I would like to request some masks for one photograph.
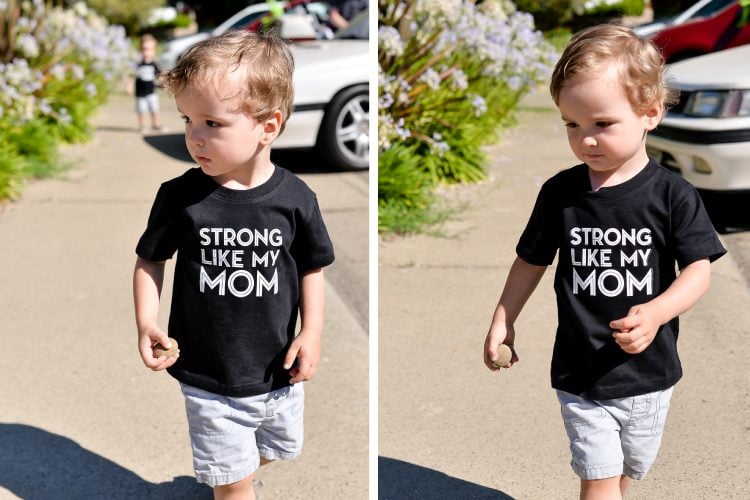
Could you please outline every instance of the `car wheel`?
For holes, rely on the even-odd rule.
[[[336,168],[346,170],[354,170],[367,169],[369,165],[369,90],[368,85],[356,85],[343,90],[337,94],[327,107],[322,121],[317,144],[324,158],[332,163]]]

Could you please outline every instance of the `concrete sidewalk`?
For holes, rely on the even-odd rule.
[[[0,498],[80,499],[211,498],[210,489],[194,483],[184,406],[177,382],[166,374],[147,371],[138,357],[132,307],[131,281],[135,247],[159,184],[193,166],[165,147],[161,152],[154,144],[180,149],[182,125],[170,99],[162,98],[164,122],[174,133],[144,139],[135,131],[132,98],[117,96],[99,112],[93,142],[66,150],[74,166],[63,178],[28,184],[22,200],[0,215],[0,318]],[[315,380],[306,385],[306,439],[304,455],[295,462],[272,464],[260,472],[262,499],[367,498],[368,479],[368,378],[367,334],[336,288],[328,283],[322,360]],[[347,174],[304,174],[299,175],[318,192],[323,214],[339,219],[346,207],[359,206],[365,228],[367,200],[356,193]],[[170,289],[163,291],[162,322],[166,326]],[[336,193],[335,199],[320,192]]]
[[[492,162],[490,180],[482,184],[445,189],[447,199],[468,204],[457,220],[446,226],[450,238],[410,237],[379,243],[379,490],[381,499],[521,498],[526,499],[577,498],[578,480],[570,468],[568,444],[559,414],[559,405],[549,383],[549,367],[556,323],[555,299],[551,284],[555,269],[549,269],[518,320],[516,345],[521,361],[510,370],[492,374],[482,363],[483,341],[520,237],[542,182],[559,170],[578,163],[569,150],[562,121],[544,90],[525,99],[517,127],[503,132],[501,143],[488,149]],[[635,485],[629,499],[720,498],[750,498],[750,391],[750,378],[746,366],[750,351],[748,336],[750,293],[730,254],[714,264],[712,288],[706,297],[682,318],[679,348],[685,375],[675,391],[660,454],[648,477]]]

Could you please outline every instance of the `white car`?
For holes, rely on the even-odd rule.
[[[680,103],[668,112],[659,126],[647,135],[647,150],[649,155],[664,166],[678,172],[699,189],[715,194],[728,191],[750,191],[750,73],[746,64],[750,59],[750,44],[674,63],[668,67],[669,84],[681,90]]]
[[[174,67],[184,52],[197,43],[206,39],[217,36],[234,29],[244,29],[249,25],[269,13],[269,5],[265,1],[247,7],[241,10],[212,30],[174,38],[165,43],[159,56],[157,62],[161,70],[168,70]],[[306,15],[300,12],[291,12],[282,18],[281,38],[296,40],[305,39],[313,39],[318,37],[318,19],[327,19],[328,4],[321,2],[312,2],[305,5],[305,9],[314,15]],[[282,7],[287,8],[287,2],[281,2]]]
[[[707,17],[731,4],[737,0],[699,0],[693,4],[687,9],[676,16],[641,25],[634,28],[634,32],[640,36],[649,37],[653,35],[657,32],[667,27],[683,24],[688,21]]]
[[[323,158],[336,168],[348,170],[369,168],[369,127],[368,14],[366,10],[352,19],[349,26],[337,32],[334,39],[295,43],[291,45],[295,60],[295,91],[294,110],[283,132],[274,142],[274,148],[302,148],[317,147]]]

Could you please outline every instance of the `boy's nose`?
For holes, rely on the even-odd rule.
[[[582,142],[584,146],[589,147],[593,147],[597,145],[597,142],[595,138],[591,136],[588,136],[584,137]]]
[[[203,145],[204,140],[199,130],[198,131],[196,127],[192,127],[186,131],[186,136],[189,143],[193,145],[199,146]]]

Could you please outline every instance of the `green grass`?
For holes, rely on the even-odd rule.
[[[545,38],[555,49],[558,54],[562,53],[564,49],[569,41],[572,35],[570,28],[555,28],[544,33]]]

